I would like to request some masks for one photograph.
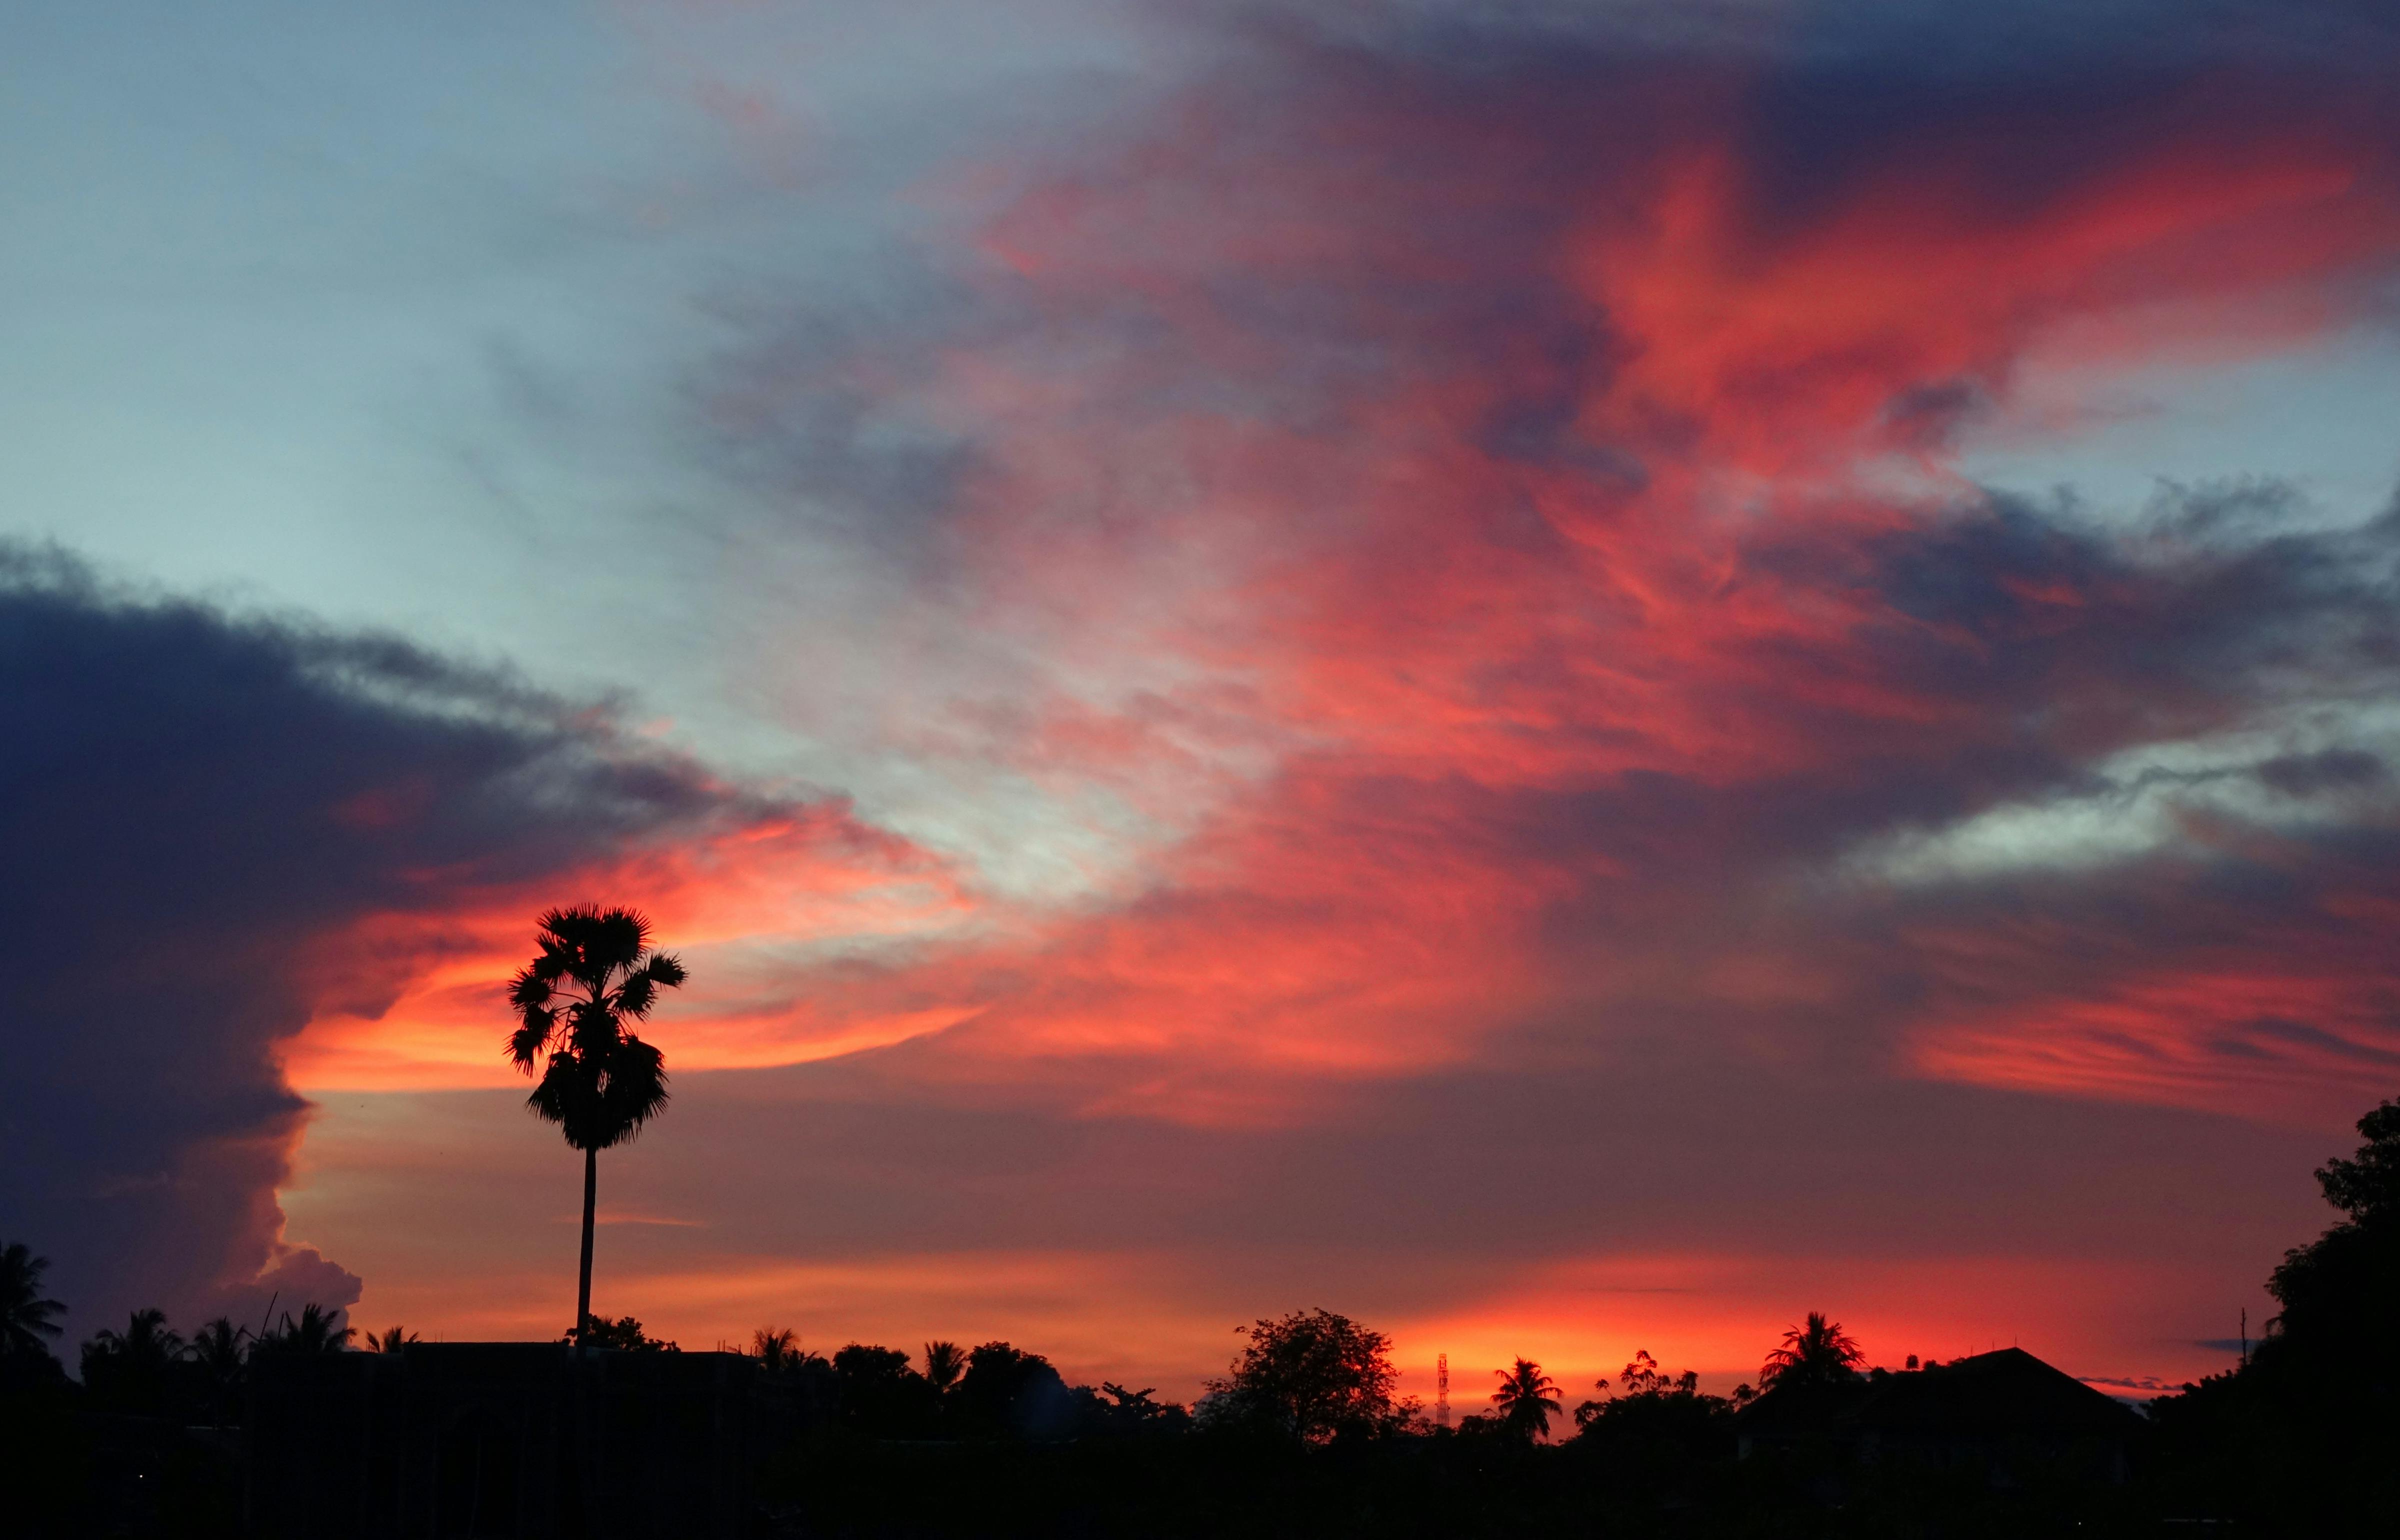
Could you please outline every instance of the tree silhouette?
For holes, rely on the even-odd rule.
[[[203,1325],[185,1351],[204,1384],[210,1414],[219,1423],[228,1422],[249,1351],[252,1334],[247,1328],[238,1327],[222,1315]]]
[[[2315,1173],[2326,1202],[2348,1216],[2351,1222],[2364,1225],[2400,1220],[2400,1100],[2386,1100],[2360,1119],[2355,1127],[2366,1141],[2352,1159],[2332,1159]]]
[[[53,1318],[66,1309],[61,1302],[42,1296],[41,1279],[49,1265],[48,1260],[33,1255],[25,1244],[14,1241],[0,1250],[0,1356],[24,1356],[30,1358],[48,1357],[48,1339],[57,1338],[61,1330]]]
[[[1556,1396],[1559,1387],[1532,1361],[1518,1356],[1510,1370],[1494,1371],[1503,1381],[1491,1397],[1504,1429],[1529,1443],[1548,1434],[1550,1417],[1561,1410]]]
[[[902,1350],[852,1342],[834,1353],[830,1364],[836,1377],[839,1412],[845,1424],[855,1433],[871,1438],[921,1438],[929,1435],[935,1410],[934,1391],[910,1365],[909,1356]]]
[[[131,1312],[124,1332],[103,1329],[82,1345],[79,1370],[86,1387],[101,1402],[120,1411],[150,1415],[166,1411],[179,1363],[184,1356],[185,1345],[181,1336],[169,1329],[163,1311],[153,1308]]]
[[[2359,1427],[2379,1424],[2400,1426],[2393,1388],[2400,1385],[2400,1101],[2385,1101],[2356,1124],[2366,1141],[2353,1158],[2331,1160],[2315,1174],[2325,1200],[2344,1216],[2312,1243],[2289,1250],[2267,1285],[2281,1308],[2251,1358],[2253,1374],[2265,1392]]]
[[[2181,1502],[2213,1505],[2262,1533],[2384,1533],[2400,1506],[2400,1470],[2391,1454],[2400,1444],[2400,1101],[2386,1100],[2357,1122],[2365,1141],[2352,1158],[2330,1160],[2315,1173],[2324,1196],[2342,1216],[2312,1242],[2288,1250],[2267,1285],[2281,1308],[2242,1367],[2206,1378],[2148,1406],[2161,1467],[2174,1473]]]
[[[947,1393],[958,1383],[967,1365],[966,1352],[955,1342],[948,1341],[934,1341],[926,1343],[924,1348],[925,1365],[924,1377],[937,1393]]]
[[[1235,1329],[1248,1342],[1225,1379],[1209,1381],[1202,1411],[1208,1421],[1264,1425],[1308,1443],[1322,1443],[1341,1435],[1380,1434],[1396,1430],[1413,1413],[1413,1403],[1399,1403],[1393,1397],[1398,1375],[1388,1360],[1389,1338],[1322,1308]]]
[[[1639,1349],[1614,1384],[1605,1376],[1596,1383],[1602,1397],[1610,1396],[1617,1385],[1622,1385],[1622,1397],[1613,1402],[1596,1399],[1580,1402],[1573,1416],[1578,1427],[1589,1427],[1602,1417],[1643,1401],[1655,1401],[1677,1396],[1687,1397],[1698,1395],[1698,1371],[1687,1370],[1677,1376],[1663,1370],[1646,1349]],[[1745,1385],[1742,1389],[1744,1399],[1751,1394]]]
[[[539,956],[512,980],[509,997],[521,1023],[509,1039],[508,1051],[520,1070],[540,1077],[526,1104],[532,1111],[561,1127],[565,1139],[585,1156],[580,1261],[575,1337],[580,1342],[593,1329],[590,1303],[596,1199],[596,1153],[632,1138],[668,1101],[663,1056],[631,1031],[626,1024],[647,1017],[661,988],[680,987],[688,974],[672,955],[651,952],[648,920],[634,910],[580,906],[549,910],[538,921]]]
[[[374,1352],[394,1354],[420,1340],[416,1334],[405,1332],[402,1326],[395,1325],[380,1335],[369,1331],[365,1338],[367,1349]]]
[[[1780,1345],[1768,1353],[1761,1370],[1760,1380],[1762,1389],[1771,1385],[1832,1383],[1848,1377],[1864,1356],[1857,1342],[1821,1312],[1808,1312],[1804,1325],[1787,1329]]]
[[[797,1333],[788,1329],[761,1328],[754,1332],[751,1354],[769,1374],[778,1375],[798,1370],[817,1356],[801,1350]]]
[[[277,1329],[258,1340],[253,1350],[308,1355],[345,1352],[357,1330],[346,1325],[336,1326],[341,1312],[312,1302],[305,1304],[298,1317],[285,1312]]]
[[[580,1334],[570,1332],[566,1340],[588,1345],[631,1352],[680,1352],[675,1341],[649,1337],[637,1318],[626,1315],[612,1321],[603,1316],[592,1319]]]
[[[946,1414],[960,1430],[973,1437],[993,1437],[1056,1432],[1069,1411],[1069,1397],[1062,1377],[1044,1356],[1017,1349],[1005,1341],[992,1341],[978,1345],[966,1355],[966,1368],[947,1400]]]
[[[167,1328],[165,1314],[155,1307],[132,1312],[124,1333],[102,1329],[86,1346],[86,1356],[110,1356],[129,1367],[157,1368],[179,1359],[185,1350],[182,1337]]]

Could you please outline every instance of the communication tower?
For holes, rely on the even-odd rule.
[[[1437,1425],[1447,1430],[1450,1426],[1449,1375],[1447,1354],[1442,1353],[1438,1356],[1436,1418]]]

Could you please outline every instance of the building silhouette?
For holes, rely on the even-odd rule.
[[[1774,1385],[1736,1417],[1739,1453],[1746,1459],[1762,1452],[1833,1447],[1869,1461],[1902,1458],[1948,1469],[1977,1469],[1996,1486],[2012,1485],[2038,1467],[2120,1484],[2126,1479],[2128,1449],[2143,1426],[2140,1416],[2121,1403],[2020,1349],[2012,1347],[1896,1373],[1881,1370],[1834,1381]]]

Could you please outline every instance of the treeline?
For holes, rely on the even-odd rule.
[[[2008,1440],[2003,1406],[1984,1448],[1930,1459],[1841,1437],[1831,1419],[1886,1388],[1930,1388],[1957,1367],[1870,1368],[1840,1325],[1813,1313],[1765,1356],[1757,1384],[1718,1397],[1644,1354],[1578,1398],[1521,1357],[1453,1428],[1401,1395],[1384,1335],[1321,1308],[1252,1322],[1226,1371],[1189,1408],[1117,1383],[1071,1385],[1043,1356],[1001,1342],[810,1349],[787,1330],[761,1329],[747,1348],[758,1401],[777,1433],[758,1481],[761,1533],[819,1536],[1352,1534],[2004,1535],[2213,1533],[2311,1534],[2400,1533],[2400,1101],[2361,1120],[2362,1148],[2316,1173],[2339,1219],[2317,1240],[2290,1251],[2268,1283],[2282,1310],[2240,1367],[2149,1402],[2114,1467]],[[63,1305],[43,1293],[44,1261],[17,1243],[0,1248],[0,1532],[203,1535],[235,1532],[246,1377],[269,1356],[408,1351],[416,1339],[398,1327],[361,1339],[332,1312],[310,1304],[254,1329],[212,1320],[186,1340],[151,1310],[83,1343],[75,1379],[53,1351]],[[630,1353],[676,1351],[629,1316],[593,1324],[581,1342]],[[1829,1408],[1825,1438],[1751,1438],[1770,1424],[1787,1433],[1810,1406]]]
[[[827,1356],[801,1348],[789,1330],[759,1330],[750,1346],[770,1393],[791,1425],[801,1433],[865,1439],[923,1440],[1066,1439],[1166,1436],[1185,1431],[1192,1420],[1183,1406],[1156,1400],[1152,1386],[1132,1391],[1110,1382],[1098,1387],[1070,1385],[1045,1356],[994,1340],[967,1350],[947,1340],[925,1343],[920,1369],[904,1351],[852,1342]]]

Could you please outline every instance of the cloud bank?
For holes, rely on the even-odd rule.
[[[55,552],[0,551],[0,710],[10,727],[0,753],[0,847],[8,852],[0,918],[15,950],[0,1035],[13,1087],[0,1134],[0,1231],[55,1259],[54,1285],[82,1333],[150,1302],[184,1320],[222,1311],[254,1320],[271,1295],[345,1306],[358,1298],[358,1276],[311,1246],[287,1241],[278,1197],[310,1110],[288,1083],[280,1058],[307,1021],[334,1011],[377,1017],[407,983],[479,941],[471,918],[486,904],[529,914],[530,893],[613,889],[616,870],[648,847],[841,819],[839,809],[744,797],[621,730],[606,710],[572,704],[388,637],[347,634],[111,588]]]

